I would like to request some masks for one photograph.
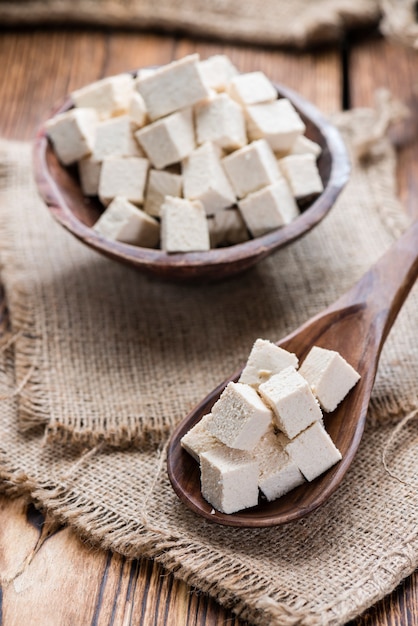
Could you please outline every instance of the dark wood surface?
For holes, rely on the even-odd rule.
[[[145,65],[162,64],[196,50],[204,56],[218,52],[226,52],[242,71],[261,69],[275,81],[286,84],[314,102],[324,113],[330,113],[344,106],[372,105],[374,89],[385,85],[411,106],[414,115],[397,129],[393,136],[400,147],[398,175],[400,197],[410,215],[417,215],[418,147],[416,124],[418,109],[415,92],[418,69],[417,53],[383,41],[371,35],[358,42],[347,42],[340,48],[297,54],[269,49],[222,45],[147,34],[51,30],[4,31],[0,33],[0,136],[18,139],[33,139],[36,130],[62,98],[73,89],[101,77]],[[37,511],[21,499],[13,501],[0,498],[0,618],[0,626],[20,626],[33,623],[45,625],[146,625],[213,626],[242,624],[227,611],[203,595],[195,593],[154,564],[144,560],[128,562],[120,556],[87,549],[69,528],[58,529],[45,523]],[[409,626],[418,624],[418,575],[414,574],[390,595],[355,621],[351,626]]]

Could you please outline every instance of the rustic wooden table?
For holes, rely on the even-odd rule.
[[[385,86],[412,108],[413,116],[396,131],[394,138],[399,145],[398,183],[400,196],[409,214],[418,216],[418,147],[417,134],[418,106],[416,93],[418,69],[418,53],[384,41],[371,33],[357,41],[344,41],[340,47],[300,54],[246,46],[230,46],[162,35],[75,30],[0,31],[0,136],[25,140],[33,138],[36,128],[48,115],[54,103],[75,88],[102,77],[142,66],[164,63],[196,50],[204,57],[225,51],[242,71],[260,69],[273,79],[289,85],[311,100],[325,113],[348,107],[372,105],[375,88]],[[21,499],[12,501],[0,497],[0,575],[3,580],[22,570],[22,574],[0,587],[0,626],[24,626],[36,623],[45,626],[111,625],[116,626],[138,625],[213,626],[226,623],[236,626],[241,623],[227,611],[202,594],[197,594],[153,563],[142,560],[130,562],[120,556],[91,549],[81,543],[70,529],[49,527],[37,511]],[[418,624],[418,572],[389,596],[351,625],[410,626]]]

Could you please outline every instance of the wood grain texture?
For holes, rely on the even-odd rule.
[[[32,31],[2,31],[0,37],[0,136],[24,140],[34,138],[36,130],[66,93],[90,81],[141,65],[162,64],[197,49],[204,57],[217,52],[227,52],[241,70],[262,69],[274,80],[290,86],[312,101],[326,114],[341,109],[343,83],[339,51],[327,50],[312,54],[294,54],[268,49],[234,46],[141,34],[36,29]],[[27,587],[19,579],[0,586],[0,626],[18,626],[36,623],[45,626],[129,626],[151,626],[163,624],[179,626],[245,626],[228,612],[202,594],[195,594],[187,586],[168,575],[158,566],[145,560],[128,562],[120,556],[89,549],[67,528],[54,534],[41,545],[24,575]],[[11,577],[37,544],[41,531],[42,518],[22,500],[0,499],[0,575]],[[418,575],[409,579],[395,592],[354,622],[350,626],[415,626],[418,622]],[[383,42],[370,40],[352,49],[350,65],[369,55],[383,64],[386,80],[400,72],[399,65],[409,63],[409,77],[418,66],[418,60],[414,53],[392,57]],[[373,66],[362,79],[362,68],[356,65],[352,81],[353,103],[365,103],[375,82]],[[78,604],[78,622],[73,620],[73,602]]]
[[[374,37],[352,46],[349,56],[349,65],[350,69],[349,80],[350,103],[352,107],[373,106],[375,101],[375,93],[377,89],[384,88],[389,90],[395,98],[406,104],[410,111],[410,116],[392,129],[391,138],[399,150],[397,175],[398,181],[399,197],[411,217],[418,218],[418,90],[417,75],[418,61],[416,51],[388,41]]]

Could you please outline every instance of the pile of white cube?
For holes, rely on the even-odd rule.
[[[266,340],[256,339],[238,383],[230,382],[214,405],[210,414],[206,415],[182,437],[181,445],[200,464],[202,496],[217,510],[227,514],[258,505],[261,495],[268,501],[275,500],[305,482],[313,480],[342,459],[341,454],[324,427],[323,411],[332,413],[361,377],[338,352],[316,346],[312,348],[299,368],[297,356]]]
[[[127,73],[103,79],[71,93],[73,108],[48,120],[46,130],[58,158],[64,166],[77,164],[82,191],[87,196],[98,196],[105,209],[94,227],[103,237],[142,247],[159,247],[169,253],[208,250],[212,247],[235,244],[260,236],[291,222],[299,213],[298,200],[318,194],[324,189],[316,163],[322,148],[305,136],[305,124],[288,99],[278,97],[276,89],[261,70],[241,75],[226,55],[216,55],[202,61],[196,53],[157,69],[138,70],[136,77]]]

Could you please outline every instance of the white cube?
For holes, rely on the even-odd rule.
[[[98,195],[101,167],[101,162],[96,160],[90,156],[78,161],[78,170],[80,181],[80,183],[83,193],[88,196],[93,196]]]
[[[208,431],[229,447],[249,451],[254,449],[260,439],[267,431],[272,421],[272,412],[263,402],[255,390],[251,386],[240,383],[230,382],[212,408],[212,418],[207,424]]]
[[[271,427],[268,432],[262,437],[253,452],[254,456],[258,461],[260,470],[259,487],[267,499],[271,501],[282,496],[298,486],[304,483],[305,479],[297,466],[284,449],[283,445],[279,436],[278,436]]]
[[[316,422],[300,434],[287,445],[285,449],[286,451],[308,481],[313,480],[341,460],[342,456],[329,435],[324,428],[319,422]]]
[[[218,511],[229,514],[258,504],[258,487],[259,469],[257,463],[250,454],[240,451],[225,448],[221,450],[217,448],[200,454],[201,472],[201,485],[203,497]]]
[[[136,126],[127,114],[117,117],[102,121],[97,125],[93,151],[93,158],[97,161],[102,161],[108,157],[128,157],[139,156],[143,158],[144,154],[135,140],[133,134],[136,128]]]
[[[274,152],[286,152],[290,150],[298,136],[305,132],[305,125],[297,112],[289,100],[283,98],[269,103],[253,105],[246,107],[247,130],[249,138],[253,140],[264,138],[267,140]]]
[[[207,214],[211,215],[232,205],[236,200],[234,192],[222,166],[216,148],[209,142],[204,144],[190,153],[189,157],[184,160],[182,165],[183,185],[183,194],[185,198],[196,200],[200,200],[204,207]]]
[[[297,368],[298,364],[298,359],[296,355],[285,350],[270,341],[258,338],[253,345],[246,364],[238,381],[252,386],[258,388],[261,383],[265,382],[274,375],[286,368],[290,366]]]
[[[71,97],[76,107],[89,107],[95,109],[98,115],[103,118],[126,113],[133,90],[134,82],[133,77],[129,74],[121,74],[114,76],[105,78],[90,84],[72,92]]]
[[[180,161],[189,155],[195,147],[195,141],[192,111],[191,109],[186,109],[175,113],[146,126],[135,132],[134,136],[139,143],[154,166],[159,169]]]
[[[252,105],[269,102],[276,100],[278,95],[275,88],[265,74],[260,71],[255,71],[249,73],[241,74],[231,79],[227,89],[228,94],[241,105]]]
[[[205,251],[210,249],[210,245],[208,227],[205,210],[202,204],[198,201],[192,201],[184,199],[171,197],[167,196],[162,204],[160,213],[161,219],[161,245],[162,249],[169,253],[182,252]]]
[[[128,113],[131,119],[134,123],[136,127],[141,127],[145,125],[148,121],[148,117],[145,103],[140,93],[136,91],[132,93],[128,108]]]
[[[124,197],[134,204],[142,204],[144,199],[144,192],[149,164],[148,159],[133,157],[127,158],[108,158],[104,160],[102,165],[99,184],[99,198],[104,205],[109,204],[115,197],[120,196]]]
[[[259,386],[259,393],[268,406],[272,407],[276,425],[290,440],[309,426],[315,421],[322,420],[322,411],[307,382],[291,365],[270,378]]]
[[[222,93],[198,103],[195,107],[196,136],[198,145],[209,141],[214,143],[226,151],[231,151],[243,147],[247,142],[246,129],[244,115],[240,106],[225,94]]]
[[[57,115],[47,121],[45,125],[47,134],[53,145],[55,153],[62,164],[69,165],[91,154],[93,147],[98,119],[97,114],[94,109],[86,108],[72,109],[67,112]]]
[[[111,239],[116,240],[133,245],[147,247],[154,247],[158,244],[160,227],[158,222],[143,211],[131,203],[126,198],[120,197],[116,197],[109,205],[94,225],[94,229],[105,237]]]
[[[161,205],[162,205],[166,196],[177,197],[181,197],[182,193],[182,176],[167,171],[151,169],[149,175],[146,191],[144,206],[144,210],[151,215],[156,217],[160,216]]]
[[[220,92],[225,91],[230,80],[239,73],[237,69],[226,55],[220,54],[211,56],[207,59],[200,61],[199,66],[203,81],[208,88]]]
[[[258,140],[230,154],[222,159],[222,163],[237,197],[241,198],[252,192],[256,191],[267,185],[274,183],[282,176],[279,171],[276,159],[268,143],[264,140]]]
[[[203,453],[215,448],[221,448],[225,446],[207,430],[206,425],[211,416],[210,414],[202,417],[201,420],[184,435],[181,440],[181,446],[198,462],[200,462],[200,455]]]
[[[312,154],[289,155],[279,160],[279,165],[284,175],[287,180],[295,198],[302,198],[323,192],[323,184],[318,169],[315,156]]]
[[[338,352],[314,346],[307,355],[300,368],[299,372],[308,382],[314,394],[324,411],[328,412],[332,412],[354,386],[361,377],[358,373]]]
[[[243,219],[239,211],[235,208],[231,208],[226,210],[218,212],[208,218],[210,240],[211,248],[224,245],[235,245],[248,240],[249,236],[247,228]]]
[[[204,83],[199,68],[199,54],[193,54],[159,68],[147,76],[140,76],[135,83],[135,87],[144,99],[149,118],[155,120],[179,110],[193,105],[200,100],[208,97],[210,92]]]
[[[248,195],[239,202],[238,205],[245,222],[249,230],[254,237],[258,237],[284,225],[288,224],[296,218],[299,214],[299,209],[293,197],[288,184],[283,177],[274,183]]]
[[[290,154],[313,154],[317,159],[322,151],[321,146],[304,135],[299,135],[296,139],[291,148]]]
[[[136,73],[136,79],[141,79],[151,75],[155,73],[157,69],[157,68],[150,67],[146,67],[144,68],[140,68]]]

